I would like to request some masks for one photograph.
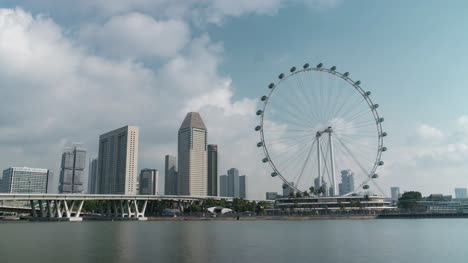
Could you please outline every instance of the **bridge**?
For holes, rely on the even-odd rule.
[[[31,208],[28,208],[33,218],[37,220],[52,220],[50,219],[69,221],[82,221],[82,210],[83,206],[86,201],[98,201],[99,215],[108,219],[119,218],[134,218],[140,220],[146,220],[145,213],[149,202],[160,201],[169,201],[177,203],[181,211],[189,205],[195,202],[203,203],[207,199],[232,201],[232,198],[212,196],[190,196],[168,195],[159,196],[151,195],[111,195],[89,194],[0,194],[0,202],[5,201],[20,201],[29,202]],[[16,210],[20,211],[25,209],[25,207],[5,207],[8,211]]]

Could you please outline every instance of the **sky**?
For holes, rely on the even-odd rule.
[[[0,167],[21,166],[48,168],[55,170],[54,189],[57,183],[62,149],[72,143],[80,142],[87,148],[89,156],[97,156],[99,135],[128,124],[140,126],[139,168],[154,168],[164,171],[164,154],[177,154],[177,131],[187,111],[200,111],[208,129],[208,141],[220,145],[220,175],[233,166],[248,176],[248,198],[263,199],[266,191],[281,191],[281,181],[269,176],[270,169],[261,162],[263,154],[255,145],[259,139],[253,128],[259,122],[254,112],[260,107],[258,98],[265,94],[268,83],[274,81],[279,73],[308,62],[312,65],[322,62],[326,66],[334,65],[362,82],[362,87],[372,91],[372,99],[380,104],[379,112],[385,118],[384,129],[389,133],[384,145],[389,149],[382,157],[386,164],[378,171],[380,175],[378,183],[388,196],[390,186],[400,186],[402,190],[417,190],[425,194],[436,193],[453,194],[454,187],[468,187],[468,109],[465,102],[468,97],[468,22],[466,1],[432,1],[260,0],[190,0],[180,1],[158,0],[91,0],[73,1],[51,0],[2,0],[0,8]]]

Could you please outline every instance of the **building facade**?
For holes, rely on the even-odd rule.
[[[210,144],[209,146],[208,144],[208,162],[207,166],[208,170],[208,190],[207,195],[210,196],[217,196],[218,194],[218,166],[219,162],[218,157],[218,146],[214,144]]]
[[[220,179],[219,187],[220,189],[219,196],[223,197],[227,197],[228,195],[228,176],[226,175],[222,175],[218,178]]]
[[[353,191],[354,191],[355,186],[354,183],[354,173],[352,173],[352,171],[348,169],[349,170],[342,170],[341,173],[341,182],[339,185],[339,195],[344,195]]]
[[[141,170],[139,180],[139,194],[142,195],[159,195],[158,191],[159,187],[159,171],[156,169],[150,169],[146,168]]]
[[[76,145],[71,148],[66,148],[64,152],[62,153],[61,168],[59,183],[59,193],[69,194],[72,193],[83,193],[84,189],[83,185],[84,183],[84,172],[86,164],[86,150]]]
[[[227,191],[227,196],[230,197],[239,198],[239,170],[235,168],[232,168],[228,170],[227,174],[228,178]]]
[[[98,172],[98,159],[96,158],[89,160],[88,171],[88,194],[95,194],[99,193],[97,192],[98,180],[97,182],[98,176],[97,178]]]
[[[246,196],[247,184],[247,179],[246,175],[241,175],[243,176],[239,176],[239,198],[246,199],[247,195]]]
[[[133,195],[137,194],[137,177],[138,155],[139,132],[139,128],[135,126],[127,126],[111,131],[100,136],[99,141],[98,172],[98,194],[114,194]]]
[[[177,177],[176,160],[176,156],[166,155],[165,158],[165,175],[164,190],[164,194],[167,195],[177,195]]]
[[[276,192],[266,192],[266,200],[276,200],[278,197],[278,193]]]
[[[467,193],[467,188],[455,188],[455,198],[458,199],[466,199],[468,198]]]
[[[391,187],[391,201],[394,203],[396,203],[400,197],[400,188],[398,187]]]
[[[18,167],[11,167],[3,171],[2,186],[1,192],[6,193],[47,193],[49,180],[52,177],[53,173],[51,170],[38,168]]]
[[[208,191],[207,154],[207,130],[199,113],[195,112],[189,112],[186,116],[178,132],[178,182],[177,186],[179,195],[206,196]]]

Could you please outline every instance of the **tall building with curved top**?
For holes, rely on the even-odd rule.
[[[178,132],[178,182],[177,186],[179,195],[206,196],[208,188],[207,157],[207,130],[199,113],[195,112],[189,112],[186,116]]]

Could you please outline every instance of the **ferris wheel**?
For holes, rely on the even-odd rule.
[[[256,112],[260,119],[260,124],[254,128],[260,133],[260,141],[256,146],[263,149],[265,156],[261,162],[270,164],[272,170],[271,176],[280,178],[283,182],[283,188],[288,187],[305,194],[315,196],[344,196],[358,193],[369,192],[372,185],[378,187],[375,181],[378,177],[377,169],[385,163],[381,160],[382,152],[388,150],[383,145],[383,138],[388,134],[382,130],[383,119],[378,113],[379,105],[371,101],[371,92],[363,89],[360,81],[351,80],[349,72],[339,73],[334,66],[328,69],[321,63],[314,67],[305,64],[302,69],[291,68],[289,74],[280,73],[278,82],[268,84],[268,94],[261,97],[262,108]]]

